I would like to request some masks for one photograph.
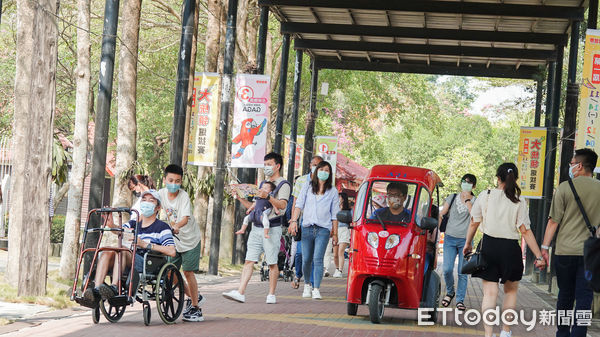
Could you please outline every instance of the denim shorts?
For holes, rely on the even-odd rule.
[[[261,253],[265,252],[265,260],[268,265],[274,265],[278,263],[278,254],[280,249],[282,232],[282,227],[280,226],[269,228],[269,234],[270,238],[264,238],[264,228],[255,226],[253,225],[248,238],[247,245],[247,251],[245,260],[248,261],[258,262]]]

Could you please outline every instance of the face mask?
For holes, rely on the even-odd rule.
[[[264,172],[265,176],[270,177],[274,174],[274,171],[273,166],[265,166],[264,168]]]
[[[318,171],[317,174],[318,179],[324,181],[326,181],[329,177],[329,172],[323,171]]]
[[[149,217],[153,215],[154,213],[155,208],[155,204],[151,202],[146,201],[142,201],[140,205],[140,213],[145,217]]]
[[[140,192],[134,191],[133,193],[135,197],[140,197],[141,193]]]
[[[575,177],[573,170],[577,165],[578,164],[571,166],[569,166],[569,177],[572,179],[576,178]]]
[[[180,184],[166,184],[166,185],[168,192],[173,193],[177,192],[180,188]]]
[[[314,173],[316,170],[316,166],[312,166],[311,169],[311,174],[315,174]]]
[[[468,192],[472,191],[473,185],[473,184],[466,182],[462,182],[461,185],[462,191],[464,191]]]
[[[389,206],[394,209],[399,208],[399,207],[401,204],[401,199],[397,197],[388,197],[388,201],[387,201]]]

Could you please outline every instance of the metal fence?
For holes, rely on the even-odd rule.
[[[11,147],[12,145],[11,138],[5,137],[0,137],[0,185],[2,196],[2,202],[0,205],[0,237],[4,237],[7,236],[8,215],[10,202],[10,180],[12,169],[11,161],[12,157]]]

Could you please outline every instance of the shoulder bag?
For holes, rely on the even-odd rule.
[[[450,203],[449,206],[448,210],[445,215],[443,215],[441,220],[440,227],[440,232],[445,232],[449,218],[451,208],[457,195],[458,194],[454,193]]]
[[[586,212],[573,184],[572,179],[569,179],[569,184],[579,207],[587,227],[591,234],[591,236],[584,243],[584,250],[583,254],[584,260],[584,276],[590,287],[594,292],[600,292],[600,238],[596,237],[596,229],[591,224]]]
[[[463,274],[472,274],[481,271],[485,270],[487,267],[487,263],[481,253],[483,238],[482,238],[479,243],[474,253],[469,254],[465,256],[465,260],[462,267],[461,272]],[[482,222],[486,220],[487,214],[487,209],[489,202],[489,196],[491,191],[489,189],[487,192],[487,197],[485,209],[483,213],[483,220]]]

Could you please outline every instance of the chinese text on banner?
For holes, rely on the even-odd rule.
[[[546,139],[547,133],[546,128],[526,127],[521,127],[520,131],[518,160],[519,178],[519,185],[522,191],[524,197],[537,199],[542,197],[543,189],[544,168],[546,145]]]
[[[576,141],[576,148],[580,148],[584,147],[593,149],[599,154],[600,148],[598,122],[600,94],[600,30],[587,29],[586,37],[582,78],[583,82],[580,88],[580,95],[579,118]],[[600,174],[600,160],[596,168],[596,172]]]
[[[217,128],[219,118],[218,113],[218,102],[220,86],[220,78],[218,74],[214,73],[195,73],[194,86],[192,94],[192,105],[190,123],[188,152],[188,164],[202,166],[214,166],[215,159]]]

